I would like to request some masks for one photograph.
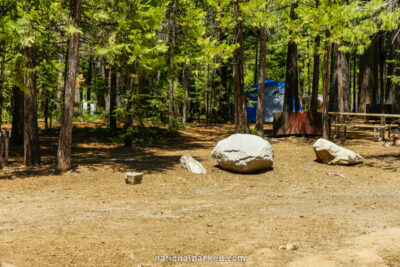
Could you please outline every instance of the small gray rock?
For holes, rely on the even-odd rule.
[[[279,249],[284,250],[297,250],[298,248],[299,247],[295,244],[285,244],[287,245],[283,245],[279,246]]]
[[[184,154],[180,159],[181,164],[183,168],[193,173],[198,174],[206,174],[206,171],[202,164],[196,160],[190,155],[188,154]]]

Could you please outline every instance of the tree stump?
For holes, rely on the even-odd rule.
[[[1,130],[0,133],[0,169],[1,169],[8,163],[8,159],[9,141],[9,132],[6,130]]]
[[[126,184],[140,184],[142,181],[143,173],[135,172],[126,172],[125,175],[125,180]]]

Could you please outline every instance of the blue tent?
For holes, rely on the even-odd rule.
[[[273,113],[278,112],[283,112],[283,106],[285,87],[285,83],[272,80],[265,80],[265,88],[264,111],[264,123],[273,123]],[[255,83],[247,93],[247,113],[249,122],[256,122],[256,116],[258,92],[258,83]],[[300,111],[303,109],[300,105]]]

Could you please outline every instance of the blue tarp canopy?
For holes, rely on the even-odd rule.
[[[283,106],[285,87],[285,83],[273,80],[265,80],[265,88],[264,111],[264,123],[273,123],[273,113],[279,112],[283,112]],[[255,83],[247,93],[247,113],[249,122],[256,122],[256,115],[258,96],[258,83]],[[300,105],[300,111],[303,109]]]
[[[285,88],[285,83],[273,80],[265,80],[265,87],[275,86],[279,86]],[[254,84],[251,88],[258,88],[258,82]],[[256,99],[257,101],[257,96]]]

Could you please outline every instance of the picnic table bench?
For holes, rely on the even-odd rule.
[[[373,113],[361,113],[339,112],[328,112],[329,115],[334,116],[334,121],[330,125],[335,127],[335,133],[334,137],[338,137],[340,130],[342,126],[344,130],[344,137],[346,137],[346,130],[351,127],[358,128],[370,128],[374,129],[374,136],[376,139],[376,130],[378,129],[380,132],[380,136],[378,140],[381,141],[385,139],[385,131],[388,130],[388,139],[391,136],[392,128],[399,127],[400,119],[400,114],[395,114]],[[360,118],[366,120],[363,122],[355,121],[346,121],[345,118],[347,116],[351,116]],[[369,121],[365,119],[371,117],[379,118],[379,122],[375,121]],[[393,119],[388,124],[386,121],[388,118]]]

